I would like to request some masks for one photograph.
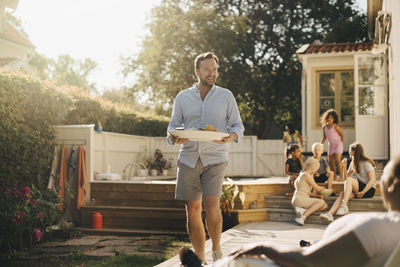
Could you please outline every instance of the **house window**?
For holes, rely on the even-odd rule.
[[[318,105],[319,117],[327,110],[333,108],[338,112],[339,116],[340,124],[344,126],[354,126],[354,72],[349,70],[344,71],[323,71],[317,72],[318,96],[319,101]]]

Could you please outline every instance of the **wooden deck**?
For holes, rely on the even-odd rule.
[[[272,241],[282,245],[299,247],[299,241],[303,239],[311,242],[319,240],[321,237],[326,225],[307,224],[304,226],[299,226],[293,223],[265,221],[266,222],[260,222],[241,224],[223,233],[221,239],[221,244],[223,255],[229,255],[230,252],[236,248],[242,245],[260,241]],[[178,254],[168,260],[156,266],[159,267],[163,267],[180,266],[180,260]],[[211,240],[206,240],[206,259],[208,264],[212,264],[211,247]]]

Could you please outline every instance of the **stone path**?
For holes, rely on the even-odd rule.
[[[17,253],[16,258],[19,261],[33,261],[48,257],[66,257],[74,253],[81,253],[89,257],[100,258],[115,256],[120,254],[129,255],[139,255],[157,258],[176,255],[181,247],[186,246],[190,246],[186,238],[174,236],[160,235],[132,236],[120,236],[88,235],[65,240],[60,240],[42,243],[30,249],[25,249]]]

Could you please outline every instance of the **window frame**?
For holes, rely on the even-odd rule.
[[[354,80],[354,68],[352,65],[351,67],[327,68],[318,68],[313,70],[314,82],[314,86],[313,90],[314,94],[313,108],[315,116],[313,116],[313,121],[314,128],[321,128],[320,117],[320,105],[321,101],[320,90],[320,75],[328,73],[334,73],[335,83],[335,87],[338,93],[335,92],[335,105],[335,110],[337,110],[339,117],[339,123],[342,128],[354,129],[355,125],[355,111],[353,106],[353,112],[354,116],[352,121],[348,122],[341,120],[341,109],[343,85],[342,80],[341,73],[346,72],[352,72],[353,76],[353,82]],[[353,104],[355,100],[355,93],[354,95],[355,88],[353,88]]]

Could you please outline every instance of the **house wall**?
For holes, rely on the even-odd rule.
[[[317,109],[317,96],[316,71],[325,70],[331,70],[354,69],[354,53],[338,53],[334,54],[320,55],[322,54],[301,55],[301,59],[303,66],[303,76],[307,81],[302,83],[304,102],[302,106],[303,112],[303,134],[305,141],[305,151],[310,152],[312,151],[311,147],[314,142],[320,142],[322,139],[322,130],[320,124],[316,123],[319,121],[319,115]],[[342,127],[344,134],[344,150],[347,151],[349,145],[355,141],[355,132],[354,127]],[[327,141],[324,145],[324,150],[327,151]]]
[[[392,28],[390,33],[388,59],[389,71],[388,75],[389,87],[389,117],[390,149],[390,157],[400,154],[400,83],[400,32],[398,28],[400,24],[400,1],[396,0],[384,0],[383,2],[382,9],[391,12],[392,18],[391,22]]]
[[[23,46],[4,39],[0,39],[0,57],[10,58],[11,57],[16,57],[26,61],[28,61],[28,56],[29,48]]]

